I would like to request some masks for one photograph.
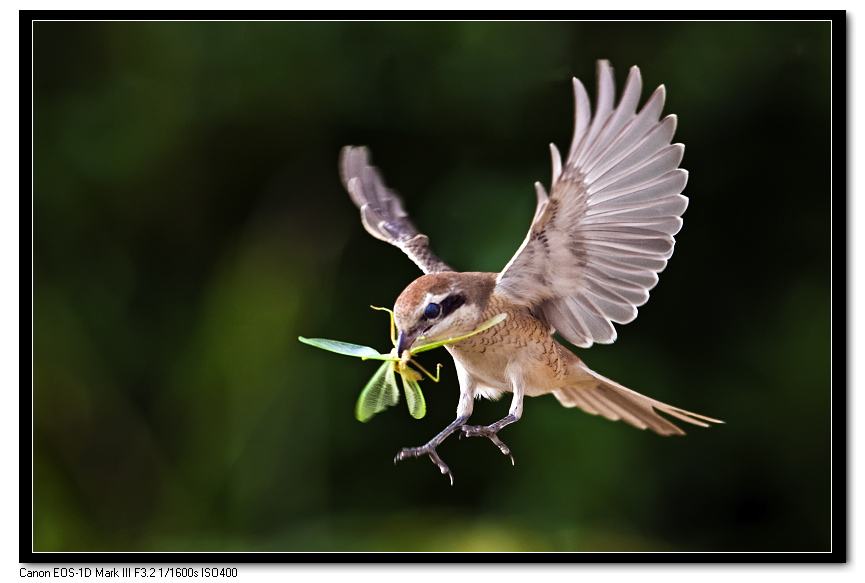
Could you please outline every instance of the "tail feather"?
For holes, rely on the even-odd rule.
[[[596,373],[580,361],[568,363],[577,369],[570,376],[574,382],[552,392],[564,407],[578,407],[588,413],[601,416],[614,421],[620,419],[640,429],[649,429],[661,435],[685,434],[683,430],[667,419],[658,414],[658,410],[685,422],[708,428],[708,423],[724,423],[719,420],[687,411],[644,396]]]

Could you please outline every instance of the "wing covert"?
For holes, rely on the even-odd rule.
[[[617,337],[613,322],[623,324],[637,317],[637,307],[645,303],[673,251],[674,235],[680,230],[688,199],[680,194],[687,183],[687,171],[679,168],[684,149],[683,144],[671,144],[677,118],[671,115],[659,120],[665,97],[664,85],[657,89],[638,113],[637,109],[642,85],[639,68],[632,67],[617,107],[613,107],[615,88],[612,69],[607,61],[598,61],[598,96],[594,117],[591,113],[588,95],[580,80],[573,79],[576,111],[573,139],[564,164],[556,148],[552,144],[553,180],[548,199],[542,195],[543,187],[536,183],[539,199],[535,217],[524,243],[498,277],[496,290],[517,302],[536,308],[561,335],[576,346],[589,347],[593,342],[610,343]]]
[[[403,250],[425,274],[453,270],[429,250],[429,240],[427,236],[418,232],[410,220],[397,193],[386,186],[379,170],[369,164],[370,156],[367,147],[346,146],[341,151],[339,164],[341,181],[356,206],[360,209],[362,222],[368,233]]]

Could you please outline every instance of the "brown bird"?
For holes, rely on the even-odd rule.
[[[592,117],[587,92],[579,80],[573,78],[576,112],[572,143],[564,163],[552,143],[552,183],[549,197],[541,184],[536,182],[537,208],[526,239],[501,273],[455,272],[430,251],[429,241],[410,221],[397,194],[386,187],[378,170],[370,165],[367,148],[346,146],[340,154],[341,181],[360,210],[363,224],[371,235],[399,247],[426,273],[402,291],[393,308],[398,334],[398,355],[411,348],[416,341],[433,342],[468,334],[499,313],[507,319],[480,333],[446,347],[454,359],[461,389],[456,419],[424,446],[400,450],[394,461],[426,455],[453,481],[453,476],[435,448],[453,432],[489,438],[514,463],[509,449],[498,437],[499,431],[522,416],[524,397],[552,393],[562,404],[665,435],[685,433],[657,411],[698,426],[721,421],[679,409],[635,392],[595,372],[551,336],[554,331],[576,346],[587,348],[594,343],[611,343],[617,338],[613,322],[623,324],[634,320],[673,252],[675,234],[680,230],[688,199],[681,194],[687,182],[687,172],[679,167],[685,146],[670,143],[677,123],[674,115],[659,119],[665,98],[665,86],[658,87],[638,113],[637,108],[642,86],[639,68],[632,66],[619,105],[615,107],[613,70],[607,61],[599,61],[597,105]],[[514,393],[508,416],[488,426],[467,426],[475,398],[497,399],[504,392]]]

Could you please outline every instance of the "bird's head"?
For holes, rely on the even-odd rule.
[[[397,298],[394,308],[394,318],[398,333],[398,354],[412,347],[422,335],[424,343],[440,341],[470,333],[483,323],[483,317],[495,284],[494,274],[479,273],[441,272],[422,276],[410,284]]]

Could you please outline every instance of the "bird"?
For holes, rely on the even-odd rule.
[[[425,273],[405,287],[394,303],[393,316],[398,333],[396,351],[405,357],[418,342],[428,343],[469,334],[498,314],[505,314],[504,320],[479,333],[445,346],[454,359],[460,391],[455,420],[423,446],[401,449],[393,462],[427,455],[453,485],[453,474],[436,449],[454,431],[461,437],[486,437],[514,462],[510,448],[499,439],[499,431],[522,418],[525,397],[552,393],[561,404],[664,435],[684,434],[683,430],[658,412],[703,428],[722,421],[680,409],[640,394],[590,369],[579,357],[552,336],[556,333],[579,349],[616,341],[615,325],[633,322],[672,254],[689,198],[682,195],[689,173],[680,167],[685,145],[671,142],[678,121],[675,114],[660,118],[666,95],[665,85],[659,86],[637,112],[643,82],[637,65],[631,68],[617,105],[613,69],[606,59],[597,62],[597,97],[593,114],[587,92],[580,80],[573,78],[575,113],[572,141],[564,161],[555,145],[551,143],[552,177],[549,195],[540,182],[534,183],[538,205],[523,243],[500,273],[455,271],[431,251],[428,237],[415,228],[398,194],[385,184],[366,147],[345,146],[340,152],[340,180],[361,214],[362,223],[370,235],[400,248]],[[506,393],[513,393],[507,417],[489,425],[468,425],[476,398],[497,399]]]

